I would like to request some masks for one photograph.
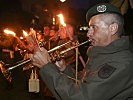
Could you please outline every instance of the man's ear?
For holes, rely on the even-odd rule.
[[[109,31],[110,31],[112,35],[116,34],[116,33],[118,30],[118,24],[116,23],[114,23],[109,26]]]

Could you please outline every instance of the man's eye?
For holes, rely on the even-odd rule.
[[[89,30],[94,29],[94,27],[93,26],[89,26]]]
[[[92,29],[96,30],[98,28],[96,26],[92,26]]]
[[[95,26],[92,26],[93,29],[95,29]]]

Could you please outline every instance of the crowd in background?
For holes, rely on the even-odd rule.
[[[11,34],[7,34],[3,32],[1,35],[0,42],[0,56],[1,64],[4,64],[0,66],[1,70],[1,76],[0,81],[1,85],[0,94],[2,95],[3,99],[4,100],[8,100],[10,97],[10,100],[18,100],[20,96],[24,100],[31,100],[29,99],[36,100],[40,100],[45,98],[47,100],[52,100],[56,99],[53,96],[53,95],[49,89],[41,79],[39,75],[39,70],[36,66],[32,66],[32,64],[30,63],[22,65],[12,70],[9,77],[11,78],[10,81],[6,79],[3,75],[2,70],[3,66],[6,70],[14,65],[20,64],[19,63],[20,61],[25,60],[29,58],[30,53],[33,53],[33,51],[36,47],[37,46],[43,47],[48,50],[50,50],[56,47],[68,42],[69,43],[62,47],[57,50],[57,53],[59,52],[67,49],[73,47],[78,40],[78,38],[76,34],[75,35],[75,30],[73,26],[71,25],[66,25],[67,29],[66,29],[62,26],[44,25],[43,30],[37,30],[33,28],[30,28],[28,34],[29,36],[33,36],[33,40],[32,42],[26,38],[20,39],[20,40]],[[29,86],[28,82],[30,78],[31,74],[33,70],[36,70],[37,72],[38,77],[40,81],[39,80],[40,87],[39,85],[40,90],[38,93],[30,92],[28,90]],[[75,49],[73,49],[65,53],[58,58],[62,60],[62,64],[66,66],[70,64],[72,68],[75,68],[75,59],[76,61],[75,53]],[[54,55],[57,56],[58,54],[51,52],[51,59]],[[58,65],[54,59],[54,62],[59,66],[60,66],[59,62]],[[82,64],[80,64],[80,65],[82,69]],[[63,69],[64,68],[59,69],[62,71]],[[8,94],[9,96],[6,95]],[[35,42],[34,40],[35,38]]]

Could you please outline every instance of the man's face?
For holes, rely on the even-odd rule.
[[[44,34],[45,36],[49,36],[50,32],[50,28],[47,26],[45,26],[44,29]]]
[[[89,29],[87,34],[87,38],[88,36],[90,41],[91,41],[91,45],[96,46],[104,46],[109,45],[107,44],[111,41],[110,40],[111,35],[109,33],[109,26],[106,24],[105,23],[102,19],[101,21],[101,16],[100,15],[97,15],[93,16],[90,20],[89,25]]]
[[[51,37],[55,35],[55,30],[51,29],[53,30],[50,30],[50,35]]]

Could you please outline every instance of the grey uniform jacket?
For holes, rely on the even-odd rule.
[[[48,86],[58,100],[133,100],[133,56],[131,52],[129,50],[129,42],[127,37],[121,37],[121,38],[113,42],[109,45],[105,47],[90,47],[87,52],[89,59],[89,60],[86,65],[85,70],[86,74],[84,78],[84,81],[79,84],[80,85],[75,85],[75,81],[67,77],[59,72],[55,64],[49,63],[41,68],[40,73],[43,80]],[[70,70],[70,72],[68,74],[72,72]]]

